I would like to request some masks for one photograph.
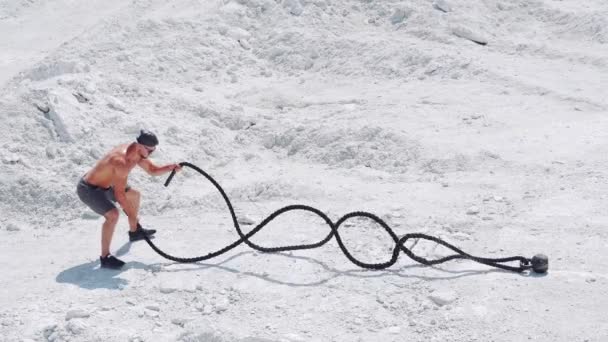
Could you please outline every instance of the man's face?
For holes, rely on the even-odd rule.
[[[140,145],[143,147],[143,154],[141,154],[141,157],[145,159],[149,157],[151,153],[155,150],[155,147],[148,146],[144,145]]]

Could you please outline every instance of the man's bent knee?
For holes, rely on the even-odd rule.
[[[104,216],[107,222],[113,223],[117,223],[119,217],[119,213],[118,209],[114,208],[105,213]]]
[[[129,189],[129,191],[125,193],[127,197],[140,198],[141,195],[139,191],[134,189]]]

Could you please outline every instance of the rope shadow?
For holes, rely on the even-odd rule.
[[[301,283],[281,280],[264,273],[245,271],[222,265],[245,255],[255,255],[255,252],[249,251],[245,251],[234,255],[218,263],[194,263],[192,268],[167,269],[163,268],[158,272],[185,272],[198,271],[208,269],[217,269],[235,274],[245,275],[263,280],[275,284],[284,285],[292,287],[311,287],[323,285],[334,279],[341,277],[350,277],[362,279],[381,278],[389,276],[396,276],[402,278],[418,279],[428,281],[447,280],[479,275],[483,275],[493,273],[513,273],[508,271],[500,269],[478,270],[469,270],[455,271],[442,269],[435,266],[415,265],[407,265],[395,270],[382,270],[382,271],[362,269],[338,270],[315,258],[304,256],[296,256],[281,252],[277,253],[272,253],[272,255],[301,260],[316,264],[333,275],[313,282],[303,282]],[[423,269],[428,268],[452,274],[452,276],[427,276],[411,274],[406,272],[415,269]],[[156,264],[162,267],[169,267],[175,265],[185,265],[178,262]]]

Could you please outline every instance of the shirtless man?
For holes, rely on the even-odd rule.
[[[105,218],[102,228],[100,263],[101,267],[117,269],[123,266],[124,262],[111,255],[109,251],[112,238],[119,216],[119,212],[113,202],[118,202],[128,217],[130,230],[129,235],[130,242],[140,240],[147,236],[152,236],[156,231],[142,228],[138,221],[138,214],[140,202],[140,192],[127,186],[127,178],[132,169],[137,165],[144,169],[147,173],[153,176],[161,175],[174,170],[179,171],[182,167],[177,164],[170,164],[163,166],[157,166],[148,159],[158,143],[158,139],[153,133],[143,129],[135,142],[117,146],[101,159],[97,163],[92,170],[85,174],[79,182],[77,188],[77,193],[80,199],[91,209]]]

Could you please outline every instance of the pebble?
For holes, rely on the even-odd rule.
[[[157,311],[149,310],[145,310],[144,312],[145,316],[152,317],[154,318],[159,316],[159,312]]]
[[[47,158],[52,159],[56,158],[57,152],[56,148],[52,146],[48,146],[46,149],[46,152]]]
[[[238,41],[242,48],[244,48],[246,50],[250,50],[251,48],[251,46],[247,40],[243,39],[239,39]]]
[[[159,286],[159,291],[164,294],[169,294],[175,292],[177,289],[175,287],[168,285],[164,284]]]
[[[58,326],[58,325],[54,323],[50,323],[42,326],[41,330],[44,337],[48,339],[48,337],[54,333]]]
[[[254,220],[247,216],[242,216],[238,218],[238,222],[241,224],[248,225],[252,225],[256,222]]]
[[[81,215],[82,219],[89,220],[95,220],[101,217],[97,214],[91,211],[86,211]]]
[[[475,215],[479,214],[480,210],[477,206],[472,206],[467,210],[466,214],[469,215]]]
[[[160,311],[160,306],[157,304],[149,304],[151,305],[147,305],[146,308],[147,309],[154,311]]]
[[[457,26],[452,29],[452,33],[457,36],[461,38],[467,39],[481,45],[486,45],[489,41],[483,37],[479,34],[466,27],[461,26]]]
[[[283,3],[284,8],[288,10],[291,14],[295,16],[299,16],[301,15],[303,11],[303,7],[299,0],[285,0]]]
[[[107,104],[109,108],[127,113],[127,110],[124,104],[119,100],[113,97],[109,97],[108,100],[108,104]]]
[[[400,334],[401,330],[401,328],[397,326],[393,326],[388,329],[388,332],[391,334]]]
[[[220,298],[215,305],[215,312],[220,313],[225,311],[228,309],[229,303],[228,299],[224,298]]]
[[[86,318],[90,317],[90,314],[89,313],[85,311],[80,309],[75,309],[77,310],[71,310],[66,313],[66,315],[65,320],[68,321],[75,318]]]
[[[284,337],[285,340],[291,342],[304,342],[309,340],[297,334],[293,333],[288,333],[290,334],[286,334]]]
[[[398,24],[402,22],[403,22],[407,15],[406,11],[405,10],[401,8],[396,8],[390,19],[391,23],[394,24]]]
[[[80,319],[73,319],[68,322],[65,327],[67,331],[71,332],[72,334],[77,335],[82,333],[87,330],[88,326],[87,324]]]
[[[20,227],[13,223],[9,223],[6,227],[7,231],[20,231],[21,229]]]
[[[205,305],[202,310],[202,314],[205,315],[210,315],[213,311],[213,307],[210,305]]]
[[[452,11],[452,9],[449,3],[445,0],[435,0],[433,4],[433,5],[435,8],[447,13],[448,12]]]
[[[181,327],[184,327],[186,323],[187,323],[191,320],[184,318],[175,318],[171,320],[171,323]]]
[[[441,306],[449,304],[453,302],[457,299],[457,295],[455,291],[451,290],[439,290],[441,291],[436,291],[429,295],[429,299],[439,306]]]

